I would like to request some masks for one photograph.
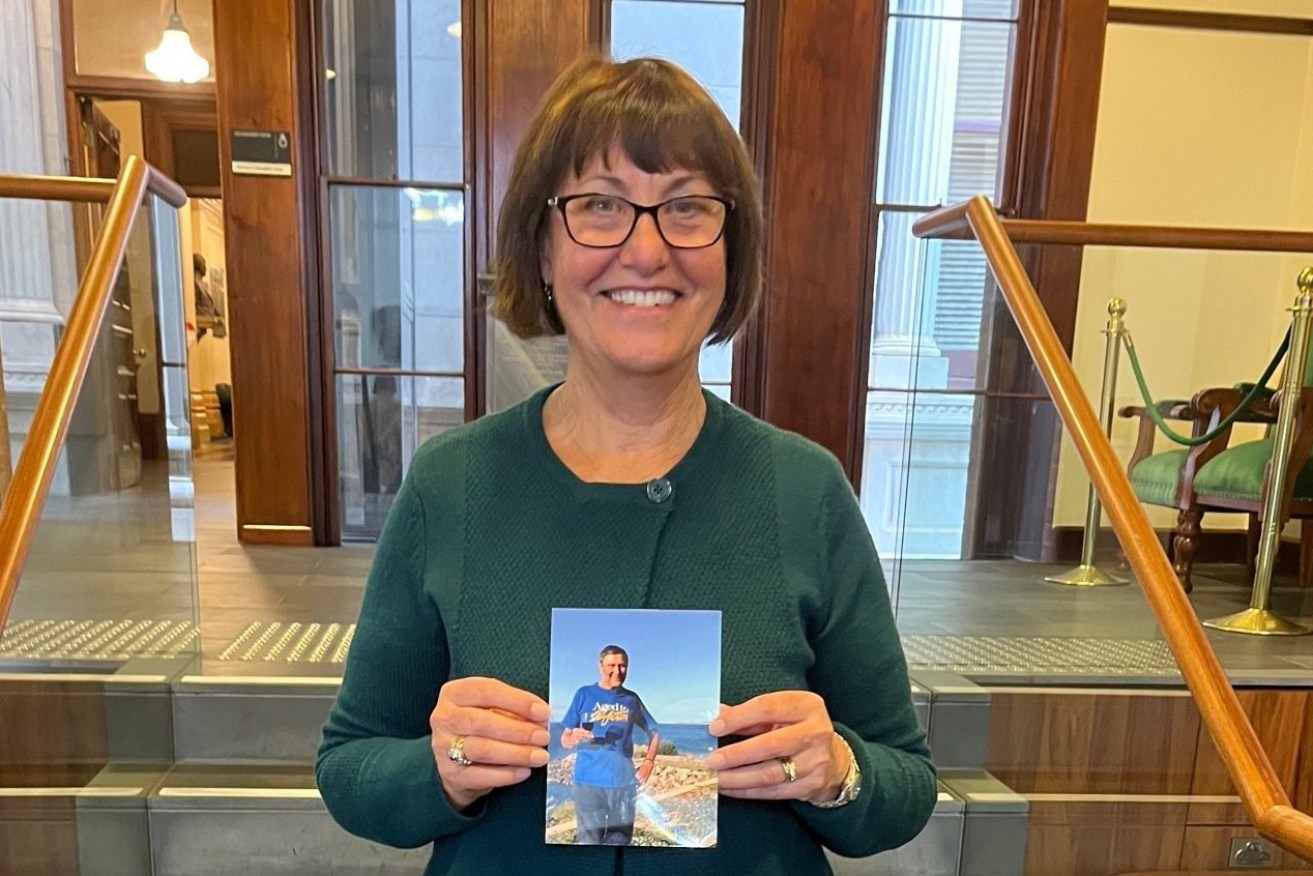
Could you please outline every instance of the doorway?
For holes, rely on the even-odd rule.
[[[224,220],[219,179],[217,127],[212,104],[156,98],[78,95],[77,104],[84,146],[84,172],[89,176],[116,177],[123,158],[135,153],[181,184],[190,198],[179,214],[189,388],[192,449],[206,476],[197,478],[198,500],[202,489],[219,493],[213,499],[233,503],[231,373],[228,337],[228,295],[224,235]],[[159,400],[160,360],[151,272],[150,240],[144,221],[133,231],[108,322],[117,321],[116,334],[127,340],[124,362],[107,363],[110,374],[131,375],[131,388],[117,387],[117,396],[131,408],[117,417],[137,431],[117,445],[127,457],[118,467],[125,474],[144,461],[167,459]],[[90,215],[87,234],[95,231],[96,216]],[[130,486],[136,482],[121,476],[117,486]]]

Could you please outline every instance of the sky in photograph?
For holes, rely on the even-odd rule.
[[[625,687],[637,693],[658,723],[708,723],[718,711],[720,699],[721,620],[719,612],[693,611],[554,609],[551,651],[550,701],[553,721],[560,720],[579,687],[599,681],[598,654],[608,644],[621,645],[629,654],[629,670]]]

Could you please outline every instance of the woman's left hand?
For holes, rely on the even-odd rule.
[[[719,717],[710,723],[709,730],[715,736],[736,735],[752,737],[718,749],[708,757],[708,766],[719,772],[719,790],[723,795],[742,799],[827,801],[837,797],[848,769],[848,759],[841,739],[835,731],[824,702],[820,696],[806,691],[783,691],[764,694],[737,706],[722,706]],[[793,765],[794,780],[789,779],[788,763]]]

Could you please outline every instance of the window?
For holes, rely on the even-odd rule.
[[[744,35],[744,2],[711,2],[707,0],[613,0],[611,8],[611,55],[618,60],[647,56],[659,56],[679,64],[707,88],[736,129],[740,128]],[[706,345],[699,360],[703,385],[724,398],[729,399],[732,370],[732,348],[728,345]]]
[[[395,0],[373,3],[325,0],[324,39],[329,240],[329,283],[334,334],[334,378],[337,416],[340,525],[343,538],[376,538],[414,452],[428,437],[465,421],[464,334],[465,207],[463,175],[462,86],[459,0]]]
[[[876,188],[876,265],[861,496],[863,510],[884,559],[960,556],[966,499],[968,454],[977,398],[976,364],[987,270],[978,246],[972,243],[927,243],[911,236],[912,222],[927,210],[983,192],[997,197],[1018,24],[1017,0],[892,0],[888,19]]]

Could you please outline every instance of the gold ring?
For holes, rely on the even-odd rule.
[[[784,772],[785,779],[785,783],[794,783],[797,779],[797,772],[796,765],[791,757],[785,757],[779,759]]]
[[[449,748],[447,754],[449,760],[463,767],[470,766],[473,762],[466,755],[464,750],[466,741],[466,736],[456,736]]]

